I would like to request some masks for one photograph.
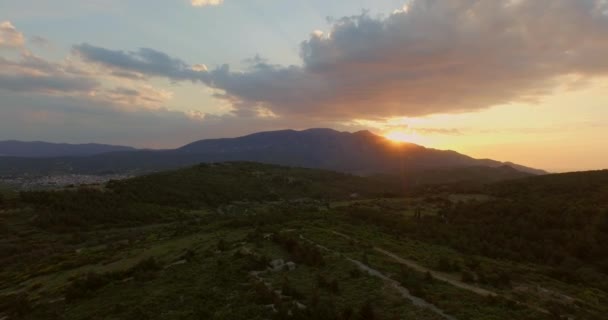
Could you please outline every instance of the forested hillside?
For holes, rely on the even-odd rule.
[[[608,311],[608,255],[605,244],[608,239],[608,204],[606,200],[608,171],[587,172],[524,178],[487,184],[440,184],[404,188],[405,182],[393,177],[361,177],[327,171],[247,163],[202,164],[202,165],[105,184],[46,191],[0,192],[0,318],[47,319],[367,319],[604,319]]]

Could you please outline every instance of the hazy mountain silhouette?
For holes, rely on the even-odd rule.
[[[523,172],[541,174],[547,172],[511,163],[505,163],[488,159],[477,159],[452,151],[427,148],[411,143],[397,143],[367,131],[361,131],[353,133],[341,132],[330,129],[311,129],[302,131],[289,130],[258,133],[238,138],[203,140],[194,142],[176,150],[177,152],[191,154],[206,154],[224,157],[228,160],[241,160],[326,169],[356,173],[371,173],[442,168],[475,166],[498,167],[506,165]]]
[[[501,167],[506,165],[523,172],[543,175],[544,171],[513,164],[486,159],[476,159],[456,152],[432,149],[409,143],[397,143],[367,131],[360,131],[355,133],[341,132],[330,129],[310,129],[302,131],[288,130],[257,133],[237,138],[213,139],[197,141],[174,150],[114,152],[85,157],[62,157],[46,159],[0,158],[0,173],[25,173],[71,172],[80,173],[113,172],[142,172],[169,169],[204,162],[249,161],[283,165],[325,169],[360,174],[388,173],[469,167]]]
[[[122,151],[132,151],[136,150],[135,148],[123,146],[119,146],[100,144],[75,144],[40,142],[42,141],[27,142],[10,140],[8,141],[0,141],[0,156],[20,157],[39,158],[43,158],[69,156],[87,156],[111,152]]]

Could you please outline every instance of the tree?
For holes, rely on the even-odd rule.
[[[353,317],[354,312],[353,311],[351,307],[347,307],[342,311],[340,320],[351,320]]]
[[[364,320],[372,320],[376,319],[376,317],[374,309],[370,301],[367,301],[361,308],[359,312],[359,319]]]
[[[228,246],[225,240],[224,239],[220,239],[217,244],[217,249],[222,252],[227,250],[228,248]]]
[[[465,270],[462,272],[461,279],[462,281],[467,283],[471,283],[475,281],[475,277],[473,273],[467,270]]]

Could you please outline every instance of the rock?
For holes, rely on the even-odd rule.
[[[270,262],[270,269],[273,271],[281,271],[285,263],[283,259],[277,259]]]
[[[177,261],[165,266],[164,269],[167,269],[172,267],[178,265],[186,264],[187,262],[187,260],[181,260]]]

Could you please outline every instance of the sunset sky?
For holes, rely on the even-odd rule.
[[[95,142],[155,148],[176,147],[198,139],[237,136],[260,131],[327,127],[345,131],[370,130],[376,133],[440,149],[450,149],[476,157],[510,161],[555,172],[608,168],[608,1],[604,0],[399,0],[54,0],[0,0],[0,140],[12,139],[78,143]]]

